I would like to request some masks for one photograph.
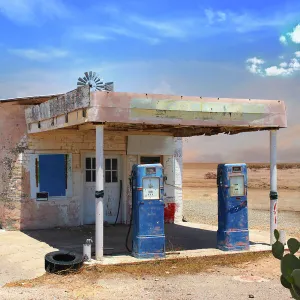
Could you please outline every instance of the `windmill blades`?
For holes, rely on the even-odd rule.
[[[95,82],[97,84],[103,84],[103,83],[100,79],[96,79]]]
[[[93,72],[91,71],[89,71],[89,79],[92,80],[93,80]]]
[[[95,81],[97,79],[97,75],[96,72],[93,72],[93,75],[92,77]]]
[[[104,83],[103,82],[99,80],[95,80],[95,84],[99,86],[101,85],[101,87]]]
[[[89,76],[88,72],[86,72],[84,73],[87,80],[88,82],[89,80]]]
[[[78,79],[78,83],[85,84],[86,84],[86,81],[80,77]]]
[[[102,90],[104,86],[105,85],[100,84],[96,84],[97,91],[98,90]]]
[[[112,82],[108,82],[104,84],[104,89],[108,91],[113,91],[114,89],[114,83]]]

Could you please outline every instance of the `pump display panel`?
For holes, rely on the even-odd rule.
[[[244,188],[244,176],[242,175],[240,176],[231,176],[230,179],[230,196],[244,196],[245,193]]]
[[[160,199],[160,178],[158,177],[145,177],[147,178],[143,178],[143,187],[142,185],[143,191],[143,199],[146,200],[156,200]]]

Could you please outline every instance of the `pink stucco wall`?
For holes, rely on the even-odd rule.
[[[7,229],[20,229],[20,214],[22,202],[27,196],[29,194],[28,175],[29,174],[23,173],[21,164],[22,154],[27,147],[26,140],[26,125],[24,111],[24,106],[15,105],[12,101],[11,103],[0,103],[0,166],[1,164],[0,173],[0,221],[3,227]]]

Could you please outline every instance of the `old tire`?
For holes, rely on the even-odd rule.
[[[76,253],[68,251],[55,251],[49,253],[45,255],[45,268],[46,272],[51,273],[67,273],[71,271],[75,271],[80,269],[81,268],[83,264],[83,260],[82,255],[80,255]]]

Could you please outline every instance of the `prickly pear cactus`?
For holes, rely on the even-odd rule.
[[[298,258],[295,254],[299,251],[300,247],[300,242],[296,239],[292,238],[287,241],[287,243],[290,253],[284,255],[284,246],[279,240],[280,236],[278,230],[274,229],[274,234],[276,241],[272,246],[272,250],[273,256],[281,261],[281,272],[282,274],[280,280],[282,285],[286,288],[290,290],[291,294],[294,299],[300,300],[300,257]]]

